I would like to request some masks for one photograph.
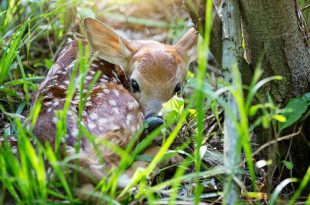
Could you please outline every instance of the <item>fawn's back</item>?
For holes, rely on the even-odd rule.
[[[82,92],[85,94],[96,73],[101,72],[98,82],[94,85],[85,101],[85,107],[82,113],[81,124],[86,127],[90,134],[94,135],[96,140],[105,139],[123,148],[128,144],[131,138],[140,128],[143,122],[143,116],[140,107],[138,103],[128,90],[128,82],[123,72],[119,67],[99,59],[95,59],[92,63],[85,79],[83,91],[78,88],[75,89],[75,92],[67,113],[65,142],[69,148],[74,146],[78,139],[78,120],[80,93]],[[34,129],[34,133],[41,141],[48,141],[53,144],[55,143],[56,125],[58,118],[56,114],[58,110],[63,110],[65,102],[71,74],[75,66],[78,53],[77,41],[73,41],[62,51],[58,59],[49,72],[46,78],[41,84],[34,99],[42,98],[42,104],[41,111]],[[111,150],[102,147],[100,151],[105,161],[117,165],[117,157]],[[82,138],[81,149],[94,155],[93,146],[88,140]]]

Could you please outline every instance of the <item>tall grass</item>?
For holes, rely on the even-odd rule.
[[[63,203],[78,204],[85,203],[75,197],[79,187],[78,173],[84,171],[78,166],[81,137],[85,136],[95,146],[97,157],[102,160],[97,146],[101,145],[112,150],[120,156],[121,160],[119,166],[109,171],[108,175],[95,185],[94,189],[86,194],[94,201],[104,204],[126,204],[143,201],[147,204],[177,204],[180,200],[192,202],[198,204],[203,201],[210,201],[216,198],[223,197],[222,185],[224,176],[231,173],[231,169],[220,165],[212,167],[203,161],[204,154],[201,149],[214,134],[205,132],[206,117],[212,113],[217,122],[219,135],[222,135],[219,113],[220,109],[230,110],[223,97],[229,91],[237,102],[240,121],[235,120],[231,122],[236,126],[240,137],[238,142],[243,151],[248,170],[242,170],[242,175],[251,179],[252,187],[248,187],[236,178],[234,183],[238,183],[244,190],[243,196],[251,192],[253,197],[260,199],[260,193],[256,191],[256,178],[250,135],[254,128],[259,125],[269,126],[272,121],[279,119],[279,110],[276,105],[259,103],[252,105],[257,92],[263,85],[271,80],[280,80],[276,77],[260,80],[261,70],[257,68],[251,85],[247,87],[243,86],[238,69],[234,68],[233,76],[236,80],[236,84],[232,85],[224,81],[217,82],[218,89],[213,88],[208,80],[206,57],[209,51],[212,20],[212,1],[207,1],[206,8],[206,29],[205,36],[199,40],[197,76],[189,79],[188,87],[193,88],[193,93],[190,98],[185,99],[185,103],[180,106],[181,101],[174,101],[165,117],[165,124],[146,137],[136,145],[141,130],[136,134],[126,148],[122,149],[108,141],[102,140],[99,145],[95,142],[94,138],[81,123],[86,100],[99,77],[98,72],[88,88],[88,92],[83,93],[85,77],[87,73],[91,59],[88,48],[79,47],[79,56],[71,76],[65,104],[63,110],[58,111],[57,116],[55,144],[41,144],[32,133],[33,129],[41,108],[40,101],[33,105],[30,111],[28,109],[39,82],[50,66],[55,50],[48,48],[42,48],[41,53],[49,53],[44,56],[45,61],[30,53],[37,48],[37,42],[53,37],[55,45],[60,45],[67,31],[65,15],[66,7],[80,2],[74,1],[65,4],[62,0],[45,11],[51,1],[44,1],[37,3],[26,1],[26,8],[20,9],[24,6],[23,1],[1,1],[0,21],[3,25],[0,30],[0,34],[5,37],[0,43],[2,47],[0,61],[0,109],[5,116],[6,128],[2,129],[4,141],[0,145],[0,204],[9,201],[22,204],[48,204]],[[66,134],[66,116],[76,87],[80,88],[80,99],[78,107],[79,140],[75,147],[75,155],[70,158],[62,158],[61,153],[61,143]],[[143,158],[141,154],[159,135],[164,136],[160,151],[153,159],[146,158],[149,163],[146,168],[137,170],[130,185],[122,190],[117,190],[118,179],[135,160]],[[157,165],[165,158],[171,157],[178,153],[183,155],[184,159],[180,164],[176,165],[174,174],[170,174],[164,169],[157,169]],[[189,127],[195,131],[190,135],[168,155],[168,151],[188,122],[188,119],[194,119],[195,123]],[[302,191],[309,183],[309,173],[308,171],[299,188],[291,201],[292,205],[299,197]],[[156,24],[152,21],[131,18],[132,23],[156,26],[161,27],[170,25],[165,23]],[[209,194],[204,185],[208,178],[214,178],[219,186]],[[271,198],[271,203],[275,203],[284,185],[296,180],[292,179],[284,182],[274,193]],[[15,136],[17,140],[17,150],[13,149],[8,141],[11,136]],[[249,118],[257,114],[260,109],[264,114],[253,122],[249,122]],[[41,72],[35,70],[35,64],[28,65],[29,61],[40,62],[39,68]],[[22,123],[22,114],[27,115],[28,119],[27,123]],[[156,174],[157,178],[151,185],[148,180]],[[187,196],[182,196],[181,191],[188,191]],[[51,27],[46,27],[45,22],[51,22]],[[180,30],[172,25],[171,29]],[[15,15],[21,15],[17,20]]]

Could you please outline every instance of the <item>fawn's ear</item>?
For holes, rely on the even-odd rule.
[[[193,28],[189,29],[184,35],[174,46],[176,49],[182,56],[185,61],[186,64],[190,64],[193,61],[197,59],[197,42],[198,36],[196,30]]]
[[[83,22],[85,29],[88,41],[94,52],[98,52],[98,56],[103,59],[111,63],[119,65],[126,67],[128,58],[131,54],[133,52],[133,48],[130,47],[129,42],[121,37],[117,34],[111,29],[107,26],[99,21],[91,18],[85,18]]]

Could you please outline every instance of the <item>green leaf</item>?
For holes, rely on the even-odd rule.
[[[159,112],[165,117],[163,118],[169,121],[169,119],[178,119],[180,116],[184,108],[184,99],[180,98],[175,95],[172,99],[167,102],[163,104],[163,107],[161,111]]]
[[[49,69],[53,66],[54,62],[53,61],[49,59],[45,59],[44,61],[44,65]]]
[[[291,161],[287,161],[283,160],[282,162],[283,162],[285,166],[288,170],[292,170],[294,166],[294,165]]]
[[[263,108],[263,105],[262,104],[259,104],[251,106],[249,112],[249,116],[253,116],[256,115],[257,111],[262,108]]]
[[[282,115],[276,114],[277,115],[273,115],[273,119],[274,119],[282,123],[286,122],[286,117]]]
[[[262,116],[262,124],[264,128],[268,128],[270,124],[270,118],[267,116]]]
[[[282,114],[288,120],[284,121],[286,122],[280,123],[280,130],[282,130],[288,127],[299,120],[309,107],[310,95],[308,92],[306,95],[299,97],[291,99],[286,106]]]

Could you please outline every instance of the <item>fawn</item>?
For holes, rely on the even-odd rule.
[[[174,45],[166,45],[153,41],[130,41],[122,38],[104,24],[94,19],[86,18],[84,24],[88,42],[97,58],[91,63],[90,70],[85,78],[85,89],[87,89],[96,72],[101,71],[101,75],[98,81],[92,89],[86,103],[81,124],[85,126],[90,133],[95,136],[95,143],[100,143],[101,139],[108,140],[122,148],[126,147],[134,135],[142,126],[144,120],[156,126],[162,122],[156,116],[164,102],[168,101],[174,95],[182,90],[188,64],[193,60],[191,52],[195,46],[197,37],[195,30],[191,29]],[[34,100],[42,98],[42,107],[34,129],[34,134],[42,141],[48,141],[52,143],[55,141],[55,124],[57,120],[55,111],[63,109],[71,73],[74,67],[78,53],[77,42],[73,41],[66,46],[49,72],[46,78],[41,84]],[[80,165],[89,171],[94,177],[97,182],[105,176],[110,167],[117,166],[120,160],[119,156],[104,146],[99,146],[101,158],[105,163],[104,168],[99,158],[96,154],[92,143],[82,136],[80,155]],[[74,145],[78,139],[78,125],[77,118],[78,112],[79,92],[83,92],[77,87],[69,108],[66,119],[67,133],[65,138],[66,152],[69,156],[74,154]],[[144,166],[144,162],[135,162],[120,178],[118,184],[119,188],[127,186],[137,166]],[[150,147],[143,153],[152,156],[157,153],[159,147]]]

